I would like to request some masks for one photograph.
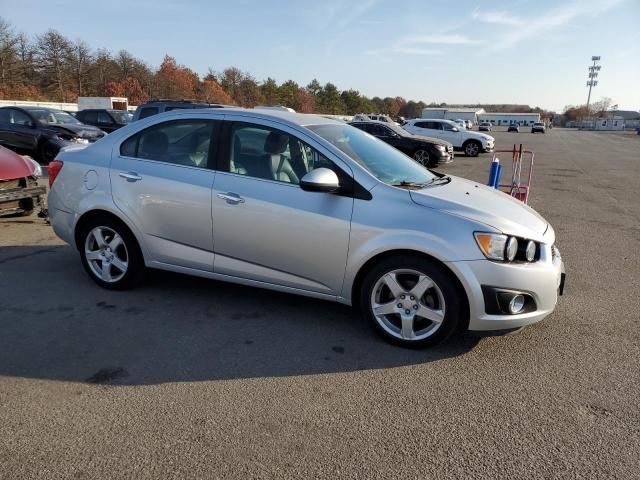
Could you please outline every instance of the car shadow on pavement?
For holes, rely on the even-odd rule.
[[[144,282],[133,290],[115,292],[102,289],[93,283],[82,269],[76,252],[69,246],[0,247],[0,367],[0,376],[127,385],[318,374],[398,367],[437,361],[465,354],[479,342],[477,337],[464,335],[432,349],[410,350],[389,345],[372,332],[353,310],[343,305],[209,280],[157,271],[149,271]]]

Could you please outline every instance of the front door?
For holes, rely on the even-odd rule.
[[[248,124],[244,116],[227,123],[224,129],[228,147],[222,156],[219,171],[214,181],[213,204],[215,260],[214,271],[221,274],[337,296],[342,288],[347,256],[353,201],[353,197],[336,194],[303,191],[299,186],[300,178],[309,171],[321,167],[332,168],[341,178],[351,178],[346,166],[339,167],[322,153],[323,148],[311,138],[278,123],[255,119]]]
[[[184,119],[158,123],[130,137],[120,144],[119,151],[114,149],[110,171],[113,197],[118,208],[141,230],[148,253],[147,262],[165,265],[172,265],[211,272],[213,268],[213,251],[211,195],[215,173],[210,167],[210,154],[217,144],[216,137],[218,122],[199,119]]]

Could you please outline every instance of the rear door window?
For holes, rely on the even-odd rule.
[[[209,164],[209,151],[215,152],[216,141],[214,131],[217,122],[206,120],[193,119],[195,120],[180,120],[165,122],[150,127],[134,135],[120,145],[120,154],[124,156],[194,167],[207,168]]]

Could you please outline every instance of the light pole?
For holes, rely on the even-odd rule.
[[[590,99],[592,87],[596,86],[598,83],[597,79],[601,66],[597,64],[600,60],[601,56],[592,56],[593,65],[588,67],[589,72],[588,75],[587,86],[589,87],[587,105],[587,114],[590,115],[589,104],[590,106]]]

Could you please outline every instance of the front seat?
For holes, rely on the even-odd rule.
[[[292,167],[287,157],[281,154],[286,150],[289,140],[289,136],[278,132],[272,132],[265,138],[264,151],[266,152],[263,158],[266,163],[268,169],[273,180],[296,184],[299,184],[299,179]]]

